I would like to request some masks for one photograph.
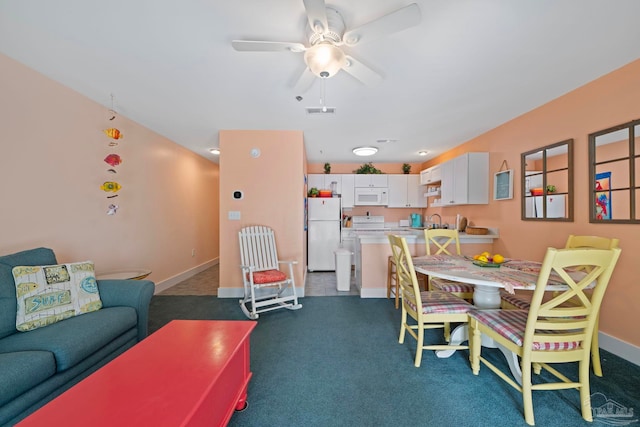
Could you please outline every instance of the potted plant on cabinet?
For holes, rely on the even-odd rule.
[[[376,168],[371,162],[362,165],[362,166],[353,172],[356,174],[382,174],[381,170]]]
[[[326,174],[330,174],[331,170],[331,166],[330,163],[325,163],[324,166],[324,173]]]
[[[404,163],[402,166],[402,170],[404,174],[409,174],[411,169],[411,165],[407,164],[409,163]]]
[[[308,194],[309,197],[318,197],[319,193],[319,190],[315,187],[311,187],[313,188],[309,189]]]

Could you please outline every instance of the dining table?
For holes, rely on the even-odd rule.
[[[509,259],[498,265],[491,263],[484,263],[467,256],[453,255],[426,255],[413,258],[415,271],[427,276],[440,278],[473,285],[474,287],[473,300],[474,306],[478,309],[499,309],[501,304],[501,289],[513,294],[517,290],[534,290],[539,276],[542,264],[536,261]],[[521,384],[521,371],[517,355],[506,348],[499,345],[490,338],[483,336],[482,343],[483,347],[497,348],[504,354],[512,374],[518,383]],[[468,324],[458,325],[451,333],[449,344],[453,346],[468,340]],[[566,290],[568,286],[557,273],[552,272],[546,287],[547,291],[559,291]],[[450,357],[456,350],[436,350],[437,357],[442,358]],[[578,280],[586,275],[583,271],[577,270],[569,273],[572,278]]]

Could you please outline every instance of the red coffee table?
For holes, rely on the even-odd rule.
[[[250,371],[249,336],[256,324],[252,321],[202,321],[174,320],[79,383],[19,423],[20,427],[35,426],[90,426],[94,427],[103,426],[225,426],[235,411],[246,407],[247,387],[252,375]]]

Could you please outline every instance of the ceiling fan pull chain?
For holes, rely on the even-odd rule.
[[[321,78],[321,94],[320,103],[322,107],[322,111],[325,112],[327,111],[326,102],[325,90],[326,78]]]

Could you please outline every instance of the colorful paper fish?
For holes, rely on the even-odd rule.
[[[116,214],[117,210],[119,207],[119,206],[114,204],[110,204],[108,208],[107,214],[109,215],[113,215]]]
[[[108,164],[113,167],[120,165],[122,162],[122,158],[117,154],[110,154],[103,160]]]
[[[119,183],[115,182],[104,182],[100,188],[104,191],[107,192],[115,192],[119,191],[122,187]]]
[[[121,132],[118,129],[114,128],[110,128],[103,131],[108,137],[109,137],[116,140],[123,138],[123,136]]]

